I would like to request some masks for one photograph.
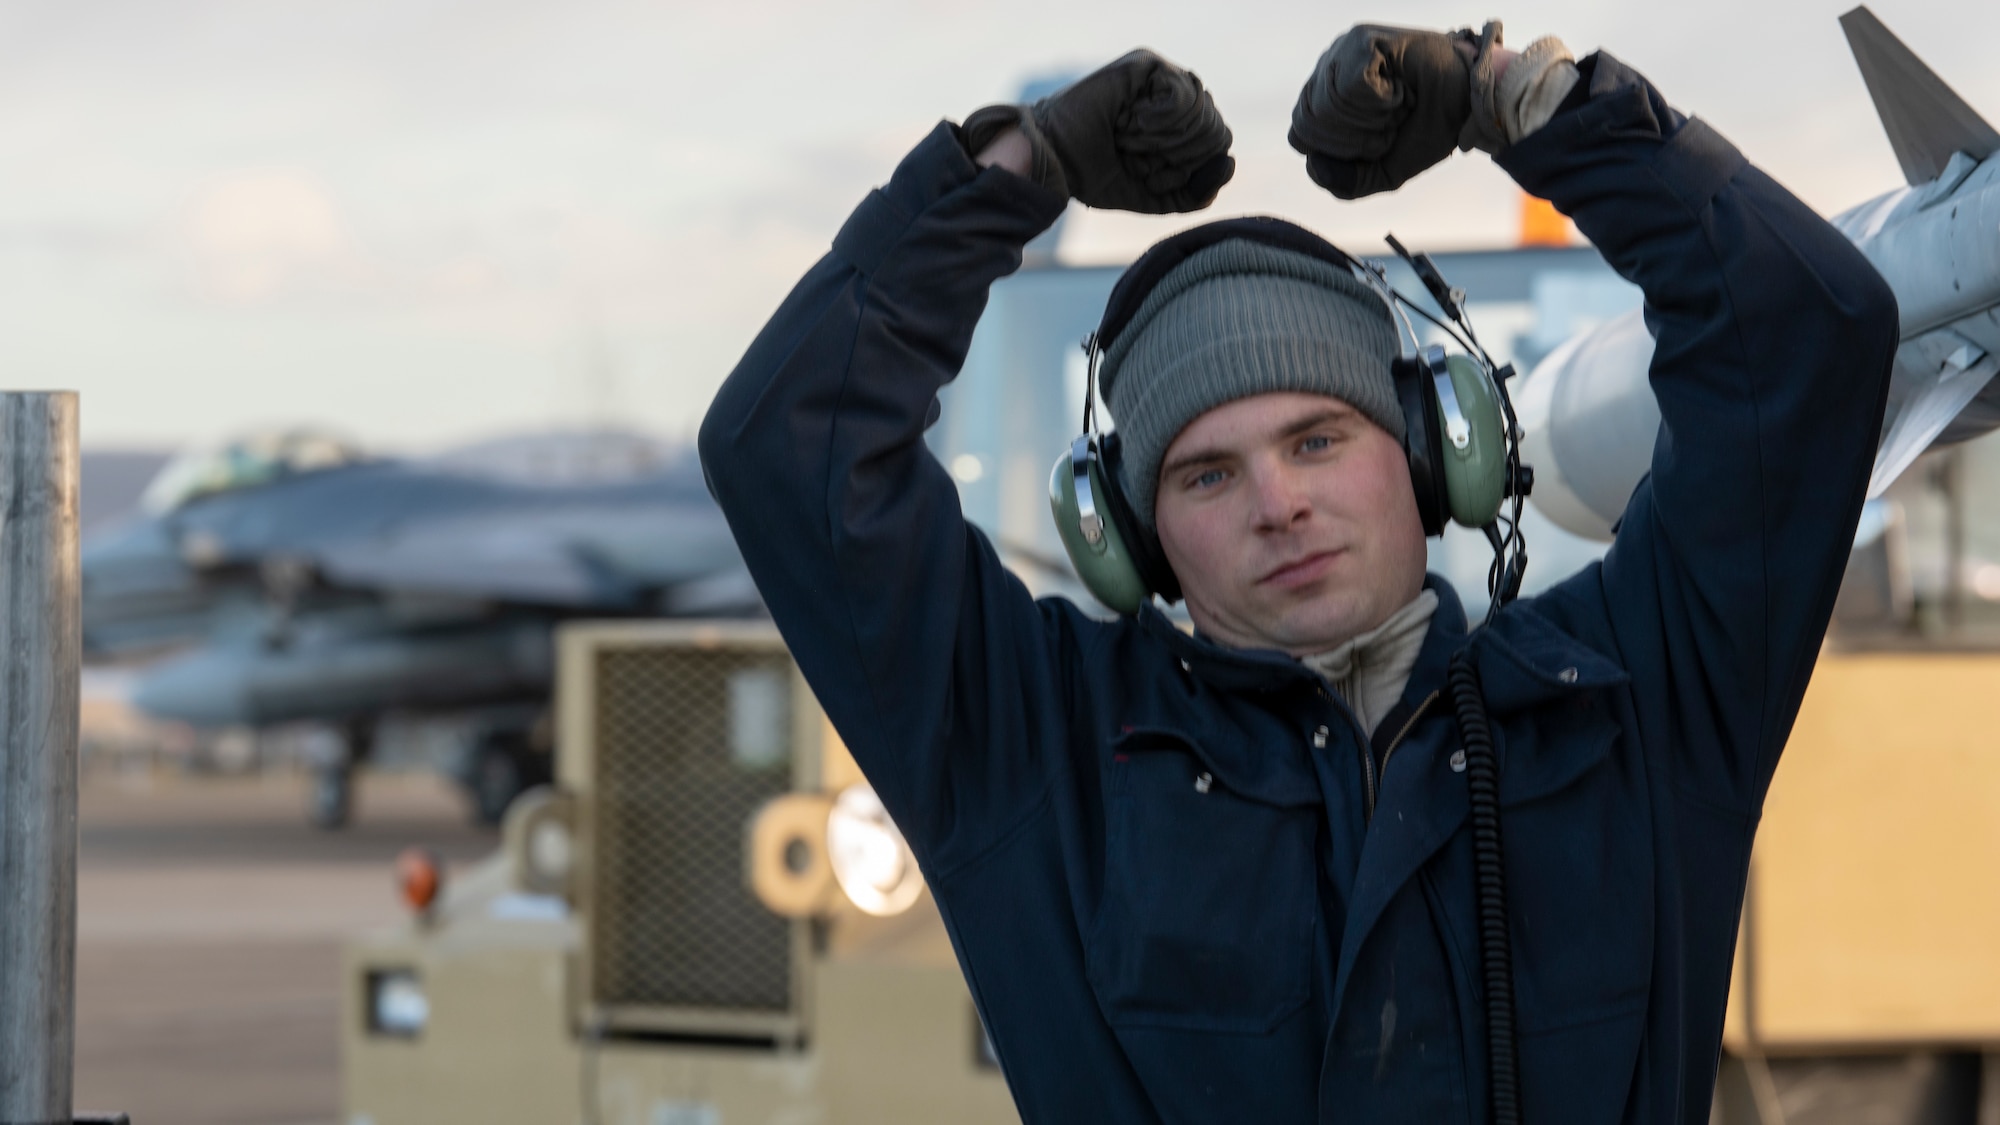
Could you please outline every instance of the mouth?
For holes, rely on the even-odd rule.
[[[1259,585],[1283,589],[1292,589],[1311,584],[1323,578],[1343,552],[1337,549],[1315,552],[1285,563],[1273,569],[1257,581]]]

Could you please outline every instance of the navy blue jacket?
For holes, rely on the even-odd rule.
[[[1849,243],[1702,122],[1675,113],[1639,74],[1600,54],[1558,117],[1499,159],[1526,190],[1553,201],[1644,294],[1659,339],[1651,375],[1664,418],[1652,464],[1607,556],[1468,639],[1466,616],[1446,586],[1405,697],[1369,741],[1319,676],[1279,652],[1233,651],[1182,634],[1156,612],[1105,622],[1062,600],[1034,601],[961,514],[953,482],[921,441],[939,387],[957,374],[988,291],[1065,202],[1024,179],[973,164],[951,126],[940,125],[856,211],[755,341],[714,402],[700,435],[707,474],[792,654],[921,862],[1024,1119],[1030,1122],[1473,1122],[1486,1120],[1486,1059],[1465,775],[1450,767],[1458,732],[1439,695],[1450,653],[1472,643],[1496,730],[1527,1122],[1707,1121],[1746,867],[1761,803],[1812,669],[1863,500],[1898,329],[1892,294]]]

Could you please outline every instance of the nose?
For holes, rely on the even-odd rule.
[[[1311,510],[1309,498],[1296,469],[1279,461],[1255,466],[1251,472],[1255,491],[1257,528],[1262,531],[1289,531],[1306,518]]]

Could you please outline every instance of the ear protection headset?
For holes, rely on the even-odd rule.
[[[1425,535],[1441,535],[1448,521],[1484,531],[1497,555],[1488,579],[1495,610],[1517,592],[1527,559],[1519,528],[1521,503],[1532,484],[1532,471],[1519,463],[1517,425],[1504,385],[1513,368],[1496,368],[1465,320],[1462,291],[1448,288],[1427,255],[1411,255],[1391,236],[1388,243],[1410,264],[1438,304],[1465,333],[1461,335],[1391,288],[1380,267],[1356,259],[1296,224],[1263,216],[1208,223],[1156,244],[1124,273],[1114,287],[1098,330],[1083,342],[1088,359],[1082,432],[1052,467],[1049,499],[1058,531],[1074,569],[1094,596],[1120,614],[1133,614],[1151,595],[1178,602],[1180,587],[1157,541],[1132,510],[1122,490],[1118,433],[1097,431],[1094,422],[1098,363],[1158,283],[1193,254],[1229,239],[1244,239],[1306,255],[1349,269],[1382,297],[1412,350],[1391,364],[1391,375],[1406,424],[1403,444]],[[1420,343],[1405,308],[1434,323],[1465,350],[1463,354]],[[1503,501],[1513,496],[1512,513],[1501,516]]]

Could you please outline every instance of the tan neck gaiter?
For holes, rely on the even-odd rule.
[[[1374,728],[1401,697],[1418,656],[1438,602],[1436,592],[1426,589],[1375,629],[1357,636],[1331,651],[1301,657],[1301,662],[1323,675],[1354,712],[1364,732],[1372,737]]]

